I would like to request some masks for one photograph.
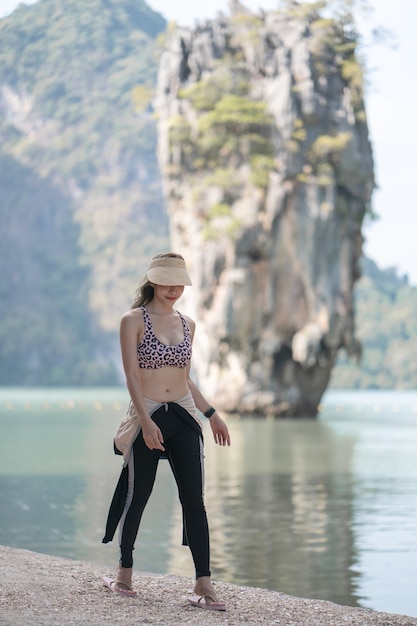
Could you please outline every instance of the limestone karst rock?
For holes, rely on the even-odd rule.
[[[353,289],[358,276],[362,244],[361,226],[374,188],[373,163],[363,99],[361,69],[355,58],[355,39],[351,31],[332,19],[322,17],[314,6],[294,5],[294,9],[252,15],[235,3],[232,14],[199,24],[193,29],[174,27],[168,31],[160,67],[155,105],[158,114],[159,156],[168,208],[173,248],[185,254],[194,278],[193,294],[186,295],[186,308],[198,321],[193,360],[196,376],[205,393],[219,408],[231,412],[293,416],[314,416],[330,377],[336,354],[343,346],[349,354],[358,354],[360,347],[354,335]]]

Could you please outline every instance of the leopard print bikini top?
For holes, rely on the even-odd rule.
[[[144,335],[137,347],[137,352],[139,367],[143,369],[158,369],[167,366],[174,366],[182,368],[186,367],[191,359],[192,349],[191,334],[187,324],[183,316],[179,314],[181,319],[184,331],[184,339],[179,345],[168,345],[164,344],[155,336],[149,313],[143,305],[141,308],[144,320]]]

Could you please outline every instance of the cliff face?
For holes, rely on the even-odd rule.
[[[194,276],[193,295],[187,295],[186,309],[199,320],[193,360],[196,374],[206,393],[222,410],[276,415],[313,416],[327,385],[338,349],[344,347],[350,355],[360,352],[354,333],[353,288],[359,275],[358,264],[362,247],[361,224],[370,202],[373,185],[373,165],[363,101],[361,72],[354,55],[355,39],[333,20],[321,18],[314,8],[254,15],[237,7],[232,15],[198,25],[194,30],[174,29],[168,33],[160,67],[155,104],[159,121],[159,156],[169,214],[173,248],[184,253]]]

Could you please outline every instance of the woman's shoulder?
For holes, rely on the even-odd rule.
[[[137,308],[131,309],[124,313],[121,319],[121,323],[124,324],[143,324],[143,316],[142,309],[143,308],[139,307]]]
[[[195,323],[193,319],[188,316],[181,313],[180,314],[180,315],[186,322],[191,332],[193,332],[195,329]]]

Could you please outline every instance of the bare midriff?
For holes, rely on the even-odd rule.
[[[168,366],[158,369],[138,369],[138,376],[143,397],[156,401],[161,402],[177,401],[189,392],[187,369],[173,366]]]

